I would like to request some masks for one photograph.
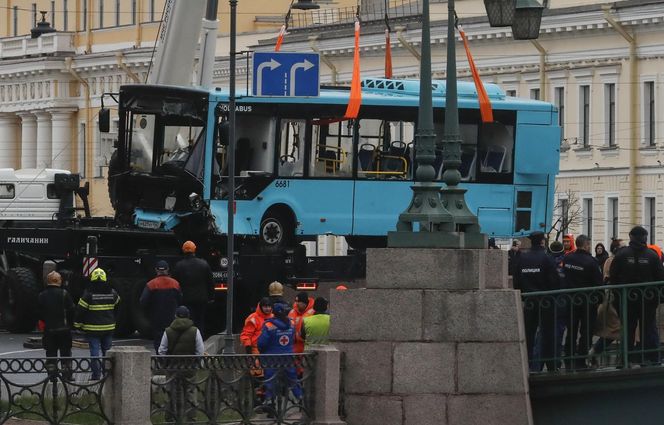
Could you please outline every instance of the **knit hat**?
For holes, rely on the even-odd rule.
[[[185,306],[179,306],[176,310],[176,317],[181,318],[188,318],[190,317],[190,313],[188,308]]]
[[[296,296],[295,298],[295,302],[301,302],[307,304],[309,301],[309,297],[307,293],[305,292],[299,292]]]
[[[559,241],[555,241],[550,244],[550,251],[554,254],[560,254],[564,251],[564,247],[562,243]]]
[[[327,311],[328,307],[328,301],[323,297],[317,297],[314,302],[314,311],[319,313]]]
[[[273,305],[273,313],[277,316],[283,316],[287,315],[290,310],[290,308],[287,304],[279,302]]]
[[[159,260],[156,264],[155,266],[155,270],[160,271],[168,271],[169,269],[169,265],[166,261],[162,260]]]

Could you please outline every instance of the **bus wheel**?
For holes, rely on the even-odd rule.
[[[0,283],[0,316],[6,329],[13,333],[25,333],[33,331],[37,322],[37,316],[36,307],[38,294],[41,288],[35,275],[30,269],[22,267],[16,267],[8,270],[4,278]]]
[[[292,243],[294,236],[294,227],[292,224],[292,220],[289,220],[285,215],[277,212],[267,214],[261,223],[259,239],[262,247],[270,249],[274,249],[282,247]]]

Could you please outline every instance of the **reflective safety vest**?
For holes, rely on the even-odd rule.
[[[305,317],[303,321],[305,340],[305,349],[307,349],[314,344],[329,344],[330,314],[321,313],[323,314],[314,314],[313,316]]]
[[[113,332],[116,326],[115,313],[115,307],[120,303],[120,298],[116,291],[109,287],[109,292],[94,292],[86,290],[78,303],[76,313],[75,327],[89,333],[100,333],[98,334]]]

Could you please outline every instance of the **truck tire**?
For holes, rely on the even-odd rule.
[[[132,296],[130,301],[131,305],[131,316],[133,321],[133,325],[142,338],[152,340],[154,336],[153,335],[150,320],[140,303],[140,297],[146,284],[143,280],[134,280],[132,290]]]
[[[113,285],[121,298],[116,319],[116,327],[115,336],[120,337],[128,337],[134,334],[135,328],[133,322],[132,311],[133,305],[132,301],[133,297],[133,284],[135,279],[121,277],[112,279]]]
[[[41,288],[36,276],[30,269],[23,267],[16,267],[8,270],[6,275],[0,283],[0,316],[6,329],[13,333],[25,333],[33,331],[37,322],[37,298]]]

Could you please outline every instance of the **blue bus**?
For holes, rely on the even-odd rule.
[[[358,119],[341,121],[351,92],[343,88],[322,88],[318,98],[278,98],[242,96],[236,100],[236,176],[235,235],[268,247],[288,246],[321,235],[344,235],[352,247],[384,246],[388,231],[395,230],[398,215],[406,209],[412,197],[419,90],[419,81],[371,78],[362,81],[362,104]],[[227,228],[228,188],[228,141],[224,128],[228,111],[228,93],[219,90],[131,85],[120,88],[120,133],[116,155],[110,165],[109,190],[117,215],[141,228],[169,230],[186,229],[204,234],[223,234]],[[467,188],[467,205],[478,216],[482,231],[491,237],[512,238],[551,228],[555,178],[559,168],[560,131],[556,108],[547,102],[509,97],[495,84],[485,85],[494,110],[495,123],[481,124],[476,90],[472,83],[458,82],[460,128],[462,139],[462,187]],[[433,81],[434,116],[437,145],[435,167],[438,181],[443,176],[442,143],[446,82]]]

